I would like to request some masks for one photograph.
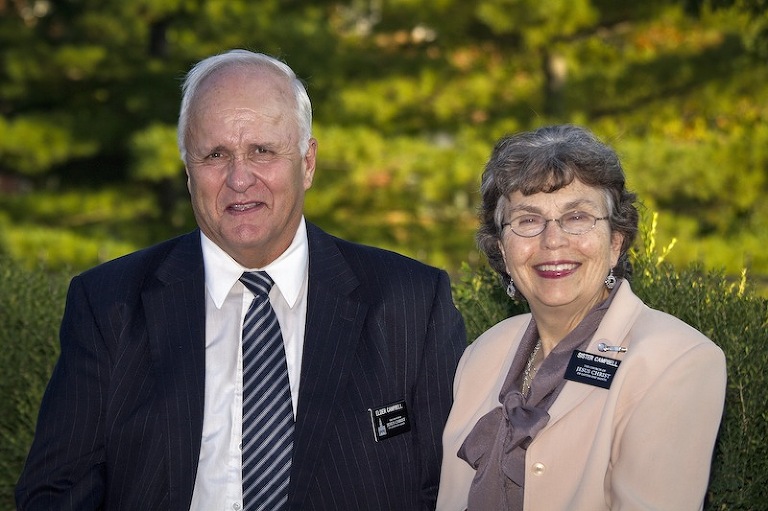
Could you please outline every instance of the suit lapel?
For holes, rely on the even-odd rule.
[[[148,281],[142,294],[149,341],[157,380],[158,400],[156,410],[159,415],[159,426],[167,440],[165,444],[170,496],[170,509],[188,509],[191,501],[199,455],[202,432],[205,371],[205,293],[204,269],[199,231],[183,236],[160,264],[155,275],[157,280]]]
[[[630,339],[628,333],[642,309],[642,303],[632,292],[628,281],[623,281],[609,309],[605,315],[587,348],[587,352],[619,360],[624,359],[625,353],[600,353],[596,346],[601,342],[611,345],[622,345],[629,349]],[[594,392],[607,392],[607,390],[590,385],[568,381],[549,410],[550,420],[547,427],[553,425],[572,410],[576,408],[581,402]]]
[[[307,315],[295,440],[293,469],[290,483],[291,509],[302,509],[317,467],[319,454],[332,425],[334,408],[338,395],[343,388],[351,370],[351,362],[359,340],[368,308],[366,304],[349,295],[358,287],[359,281],[334,242],[332,237],[307,222],[310,255]]]

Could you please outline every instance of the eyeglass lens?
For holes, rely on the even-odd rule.
[[[598,218],[588,213],[578,211],[574,211],[565,214],[558,219],[546,219],[540,215],[532,214],[521,215],[512,219],[508,224],[513,231],[520,236],[529,237],[535,236],[543,232],[549,222],[554,220],[566,233],[578,235],[586,233],[594,227]]]

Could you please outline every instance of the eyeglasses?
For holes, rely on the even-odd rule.
[[[602,220],[606,220],[610,217],[596,217],[588,213],[578,211],[574,211],[565,214],[558,219],[545,219],[543,216],[535,214],[524,214],[516,217],[506,223],[502,223],[502,231],[507,225],[517,235],[522,237],[529,238],[534,237],[542,233],[545,229],[548,223],[552,221],[556,222],[563,231],[569,234],[576,235],[581,235],[587,233],[595,227],[597,221]]]

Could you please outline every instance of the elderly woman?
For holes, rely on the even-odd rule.
[[[680,320],[643,304],[629,287],[626,256],[637,232],[638,217],[633,194],[626,190],[623,170],[615,152],[582,127],[554,126],[501,139],[495,147],[482,177],[482,202],[478,240],[492,267],[501,275],[509,295],[526,299],[532,313],[505,319],[481,335],[464,353],[454,381],[454,404],[444,432],[444,455],[437,510],[676,510],[702,509],[714,445],[723,407],[726,379],[724,354],[712,341]]]

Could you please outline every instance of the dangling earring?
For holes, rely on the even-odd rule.
[[[509,283],[506,288],[506,293],[507,293],[509,297],[514,299],[516,294],[516,289],[512,280],[510,279]]]
[[[613,268],[611,268],[609,273],[604,282],[605,286],[608,290],[612,290],[615,286],[617,281],[617,279],[614,275],[613,270]]]

